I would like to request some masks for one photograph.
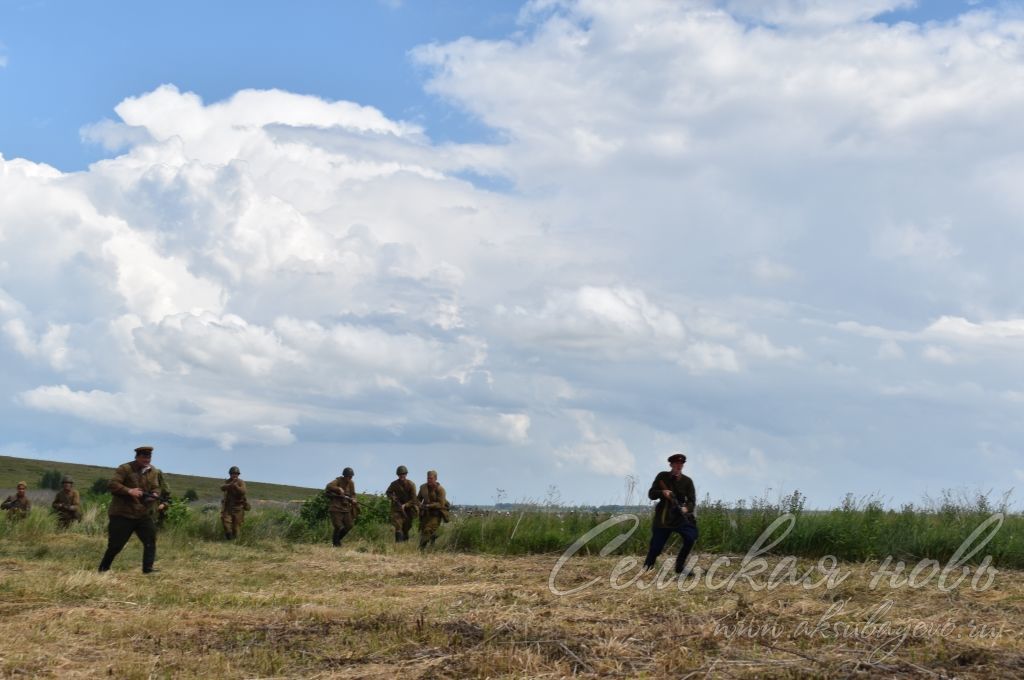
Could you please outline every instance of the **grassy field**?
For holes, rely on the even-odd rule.
[[[42,474],[47,471],[55,469],[74,478],[78,489],[84,493],[96,479],[110,479],[114,467],[108,467],[0,456],[0,490],[12,490],[18,481],[26,481],[31,489],[35,489]],[[220,487],[224,479],[176,474],[164,469],[165,476],[173,494],[180,496],[188,489],[194,489],[201,499],[219,499],[221,495]],[[305,499],[320,490],[300,487],[246,480],[249,497],[254,500],[288,501]],[[131,454],[126,454],[123,463],[131,459]]]
[[[850,577],[834,587],[809,590],[789,585],[768,592],[742,580],[730,589],[710,588],[704,580],[658,586],[653,573],[626,587],[611,587],[618,558],[593,556],[572,558],[558,574],[555,587],[564,591],[597,579],[594,585],[573,595],[555,595],[548,583],[558,555],[506,556],[417,551],[412,544],[394,545],[360,538],[340,548],[269,540],[238,544],[200,540],[172,529],[160,535],[158,574],[141,575],[139,541],[133,540],[106,575],[94,571],[106,541],[100,531],[54,532],[33,517],[0,537],[0,677],[232,678],[255,677],[448,678],[481,677],[947,677],[1016,678],[1024,675],[1024,573],[1003,570],[982,593],[965,587],[946,593],[935,587],[870,589],[872,561],[843,564]],[[615,586],[630,582],[639,572],[621,571]],[[707,567],[716,556],[699,552],[695,563]],[[719,573],[723,578],[736,571],[735,563]]]

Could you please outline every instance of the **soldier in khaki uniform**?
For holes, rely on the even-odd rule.
[[[396,543],[408,541],[416,506],[416,496],[417,492],[415,484],[407,478],[408,471],[405,465],[400,465],[396,471],[398,478],[391,483],[386,491],[386,496],[391,500],[391,522],[394,528]]]
[[[353,527],[358,516],[359,510],[353,479],[355,471],[349,467],[345,467],[342,476],[335,479],[326,485],[326,492],[330,501],[329,512],[333,527],[332,544],[336,547],[340,546],[342,540]]]
[[[64,476],[62,480],[62,488],[57,493],[51,506],[58,515],[58,527],[66,530],[73,522],[81,521],[81,504],[79,492],[73,488],[74,480],[69,476]]]
[[[419,544],[420,550],[425,549],[428,543],[432,546],[436,539],[436,535],[441,523],[449,521],[449,504],[446,497],[445,489],[437,481],[437,472],[432,470],[427,472],[427,482],[420,487],[417,497],[420,511],[419,520],[420,535]]]
[[[24,481],[20,481],[16,486],[16,493],[6,498],[0,506],[0,509],[6,510],[11,520],[20,520],[25,518],[31,509],[31,500],[26,496],[27,485]]]
[[[245,513],[250,507],[247,499],[245,482],[240,478],[240,469],[236,466],[232,466],[229,470],[229,477],[224,484],[220,487],[224,494],[222,501],[221,518],[226,540],[231,540],[236,538],[244,520]]]
[[[156,529],[154,516],[163,503],[159,472],[151,463],[153,446],[141,446],[135,449],[135,459],[118,467],[108,485],[112,497],[109,508],[108,546],[99,566],[99,572],[108,571],[114,559],[134,533],[138,536],[143,545],[143,573],[153,573],[156,556]]]

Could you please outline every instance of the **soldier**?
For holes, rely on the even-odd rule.
[[[55,496],[52,507],[58,516],[58,527],[66,530],[73,522],[81,521],[81,504],[79,492],[73,488],[74,480],[69,476],[65,475],[62,480],[62,488]]]
[[[402,464],[396,471],[398,478],[391,483],[386,491],[387,496],[391,502],[391,522],[395,531],[395,543],[408,541],[416,505],[416,488],[414,483],[407,479],[408,469]]]
[[[229,477],[220,488],[224,493],[221,510],[221,518],[224,530],[225,540],[231,540],[237,538],[239,530],[244,520],[245,512],[251,508],[247,500],[245,483],[240,477],[240,469],[236,466],[232,466],[229,470]]]
[[[449,522],[449,505],[446,499],[445,489],[437,481],[437,472],[432,470],[427,472],[427,482],[420,487],[417,497],[420,512],[419,519],[420,534],[419,545],[420,550],[426,549],[428,542],[432,547],[436,539],[436,534],[442,522]]]
[[[141,446],[135,449],[135,460],[118,466],[108,486],[112,496],[109,508],[108,546],[99,566],[100,573],[108,571],[114,559],[134,533],[138,536],[143,545],[143,556],[142,571],[147,574],[156,571],[153,566],[156,558],[156,530],[154,515],[164,503],[162,494],[167,489],[161,489],[160,472],[151,465],[153,446]]]
[[[11,520],[20,520],[25,518],[31,509],[31,500],[26,496],[27,484],[23,481],[19,481],[16,486],[16,493],[7,497],[0,506],[0,509],[6,510]]]
[[[342,540],[353,527],[359,513],[359,508],[355,493],[355,489],[353,480],[354,472],[352,468],[346,467],[343,471],[342,476],[335,479],[326,485],[326,492],[330,500],[329,511],[333,527],[332,544],[336,547],[340,546]]]
[[[674,569],[677,574],[682,574],[685,568],[686,560],[699,535],[695,517],[696,495],[692,479],[681,472],[687,457],[680,452],[669,456],[670,471],[659,472],[649,491],[649,499],[659,501],[655,508],[650,546],[644,565],[644,569],[652,569],[663,548],[673,532],[680,534],[683,544],[676,558]]]

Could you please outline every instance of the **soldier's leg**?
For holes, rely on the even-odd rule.
[[[336,511],[332,511],[330,514],[333,528],[332,539],[332,543],[335,547],[340,546],[341,540],[345,535],[344,513]]]
[[[394,530],[395,542],[398,543],[403,540],[403,534],[402,529],[404,518],[404,513],[394,510],[391,511],[390,520]]]
[[[144,574],[153,571],[153,567],[156,557],[156,550],[157,530],[154,519],[148,515],[145,518],[138,520],[134,528],[134,532],[139,538],[143,545],[143,551],[142,570]]]
[[[408,514],[403,514],[402,534],[402,538],[403,542],[409,541],[409,535],[412,527],[413,521],[412,517]]]
[[[225,540],[230,540],[232,537],[232,528],[233,522],[231,514],[226,510],[222,510],[221,515],[221,519]]]
[[[652,527],[652,535],[648,553],[644,563],[644,569],[652,569],[659,555],[660,555],[666,543],[672,532],[671,529]]]
[[[233,518],[233,523],[232,538],[237,538],[241,528],[244,522],[245,514],[245,510],[240,510],[235,512]]]
[[[420,527],[420,538],[419,545],[420,549],[424,549],[428,544],[433,544],[436,532],[440,524],[440,517],[430,516],[424,521],[421,520]]]
[[[351,531],[354,526],[355,518],[353,512],[347,512],[341,514],[342,525],[341,532],[338,539],[339,543]]]
[[[104,572],[108,570],[117,554],[122,550],[124,546],[130,538],[133,532],[134,523],[131,519],[119,517],[110,517],[108,527],[108,543],[106,551],[99,566],[99,571]]]
[[[676,558],[675,567],[675,573],[682,573],[685,568],[686,560],[699,535],[697,527],[692,525],[687,525],[682,527],[678,531],[683,539],[683,544]]]

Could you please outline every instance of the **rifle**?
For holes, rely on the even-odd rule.
[[[695,518],[692,510],[688,510],[691,505],[690,499],[684,496],[682,499],[677,498],[674,492],[668,488],[663,479],[657,480],[663,491],[669,491],[669,496],[666,500],[675,525],[677,522],[695,523]]]

